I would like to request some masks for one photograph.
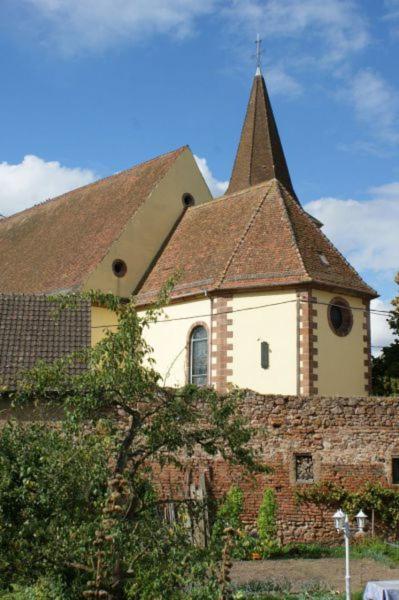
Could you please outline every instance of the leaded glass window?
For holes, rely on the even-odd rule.
[[[202,326],[197,326],[192,331],[190,339],[190,382],[198,386],[205,386],[208,382],[208,337],[207,330]]]

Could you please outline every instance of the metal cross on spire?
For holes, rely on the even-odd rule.
[[[257,67],[256,72],[256,76],[261,75],[261,61],[262,51],[261,47],[262,41],[259,34],[258,32],[257,37],[255,42],[256,46],[256,56],[255,54]]]

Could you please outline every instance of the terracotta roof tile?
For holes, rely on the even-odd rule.
[[[152,190],[167,172],[172,164],[185,148],[179,149],[102,180],[75,190],[4,219],[0,220],[0,292],[42,293],[76,289],[103,258],[110,246],[120,234],[126,223],[146,199]]]
[[[183,218],[144,282],[138,295],[139,305],[151,302],[170,276],[178,270],[183,273],[173,292],[172,297],[183,297],[205,291],[293,285],[309,282],[351,290],[370,296],[377,296],[376,292],[366,284],[326,237],[312,219],[278,181],[274,179],[266,183],[252,187],[201,206],[190,208]],[[322,263],[321,254],[327,259],[328,265]]]
[[[14,388],[21,372],[33,367],[37,360],[41,359],[50,362],[90,345],[91,336],[90,323],[90,303],[86,301],[79,301],[76,308],[70,308],[58,311],[56,306],[44,296],[8,294],[0,294],[0,387]],[[72,363],[69,371],[73,374],[81,372],[85,365]]]

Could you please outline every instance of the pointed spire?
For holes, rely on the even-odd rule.
[[[295,195],[273,112],[266,86],[260,67],[260,39],[257,38],[257,68],[255,76],[237,153],[227,193],[232,193],[275,178],[280,181],[289,192]]]

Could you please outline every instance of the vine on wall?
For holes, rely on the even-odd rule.
[[[351,515],[355,515],[361,509],[371,512],[373,509],[378,520],[390,529],[395,530],[399,524],[399,492],[393,488],[385,487],[380,483],[374,483],[368,482],[356,492],[351,491],[344,487],[332,482],[324,482],[310,486],[307,489],[296,490],[296,500],[300,503],[311,503],[320,506],[330,507],[333,509],[340,507],[346,512]]]

